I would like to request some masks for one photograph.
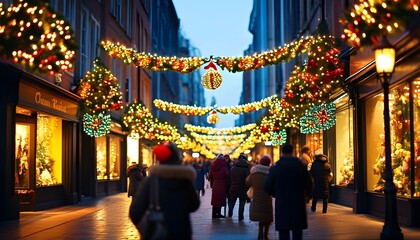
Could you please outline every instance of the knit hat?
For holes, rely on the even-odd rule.
[[[155,156],[157,161],[162,164],[176,164],[180,163],[180,156],[179,156],[177,147],[173,144],[168,143],[165,143],[158,145],[154,148],[152,152]]]
[[[259,163],[262,165],[269,166],[271,163],[271,158],[268,154],[264,154],[261,158]]]

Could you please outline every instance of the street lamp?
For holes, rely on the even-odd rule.
[[[384,35],[378,46],[374,48],[375,55],[376,69],[379,81],[380,81],[384,91],[384,121],[385,143],[385,184],[384,188],[385,200],[385,220],[381,235],[381,239],[398,240],[403,238],[402,231],[398,224],[396,202],[396,188],[393,181],[392,163],[391,156],[390,124],[389,105],[389,81],[394,70],[395,60],[395,50]]]

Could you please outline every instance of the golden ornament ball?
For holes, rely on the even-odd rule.
[[[218,71],[213,69],[209,69],[202,77],[202,85],[207,89],[213,90],[219,88],[222,82],[222,76]]]
[[[218,117],[217,113],[214,113],[210,114],[207,118],[207,122],[211,124],[216,124],[219,120],[219,115]]]

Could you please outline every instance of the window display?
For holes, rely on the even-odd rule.
[[[336,179],[336,184],[343,186],[353,183],[354,179],[354,170],[353,147],[353,113],[351,108],[349,108],[348,103],[349,99],[347,95],[346,96],[336,101],[337,110],[336,119],[336,173],[335,171]]]
[[[29,162],[30,140],[29,142],[30,134],[30,128],[29,124],[16,124],[16,139],[15,168],[15,187],[20,189],[21,188],[29,188],[29,166],[30,160]]]
[[[414,172],[415,176],[414,181],[415,181],[414,194],[415,197],[420,197],[420,80],[413,82],[413,87],[414,109],[413,107],[414,113],[414,145],[415,149],[414,156],[415,161],[414,164]]]
[[[106,140],[106,136],[101,136],[103,137],[98,137],[95,139],[96,145],[96,151],[97,171],[97,180],[104,180],[108,179],[107,174],[107,153]]]
[[[119,179],[120,177],[120,138],[114,136],[110,136],[110,179]]]
[[[389,96],[390,100],[391,138],[391,152],[392,168],[394,176],[394,181],[398,195],[411,196],[410,185],[410,107],[409,97],[410,89],[408,84],[396,88],[391,90]],[[384,110],[383,99],[383,93],[366,101],[366,117],[367,159],[368,169],[372,169],[367,176],[368,190],[372,190],[378,192],[383,192],[385,180],[385,160],[384,141],[383,108]]]
[[[36,186],[48,186],[62,183],[62,119],[53,116],[42,114],[38,114],[37,118],[36,155]]]
[[[105,136],[95,138],[96,144],[96,150],[97,172],[97,180],[115,180],[120,179],[121,157],[121,138],[114,136],[110,135],[109,137]],[[107,145],[107,141],[109,141],[109,145]]]

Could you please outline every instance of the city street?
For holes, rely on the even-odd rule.
[[[111,196],[94,199],[84,199],[81,204],[73,206],[67,206],[45,211],[21,213],[20,222],[0,222],[0,239],[40,239],[44,240],[51,239],[140,239],[137,231],[128,218],[128,209],[131,199],[127,198],[127,193],[121,193]],[[335,239],[378,239],[383,225],[382,219],[375,219],[366,215],[359,215],[353,214],[351,209],[330,203],[328,214],[323,214],[319,212],[313,213],[308,209],[309,228],[304,231],[304,239]],[[202,202],[199,210],[191,215],[191,219],[193,227],[193,239],[201,240],[208,239],[257,239],[258,223],[249,221],[248,214],[249,203],[246,204],[245,213],[245,221],[237,221],[237,205],[232,219],[211,219],[211,208],[210,203],[211,189],[207,189],[205,196],[201,198]],[[403,228],[403,233],[406,240],[420,239],[420,229],[411,229]],[[274,224],[272,224],[269,239],[278,239],[278,233],[274,231]]]

